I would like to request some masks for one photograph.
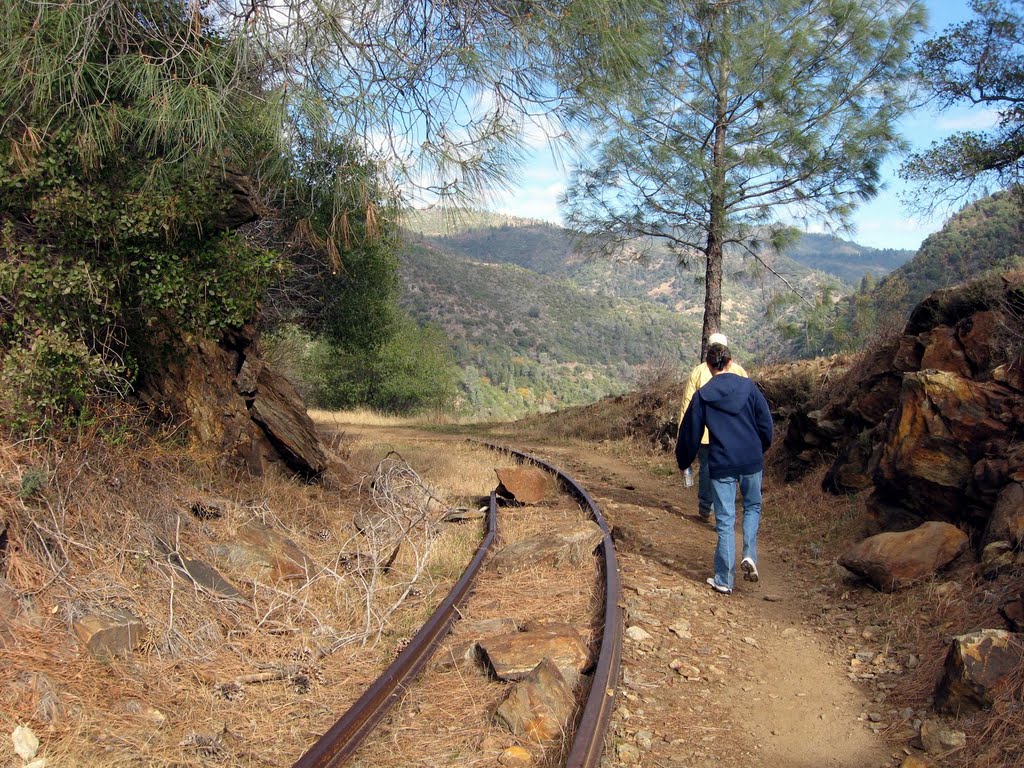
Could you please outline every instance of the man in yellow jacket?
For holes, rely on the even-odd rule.
[[[708,469],[709,433],[705,428],[697,455],[699,462],[698,487],[698,513],[702,521],[710,521],[713,505],[712,487]],[[681,426],[685,414],[696,391],[711,380],[712,374],[706,362],[702,362],[691,371],[683,394],[677,426]],[[724,334],[715,332],[708,337],[708,345],[717,344],[728,346],[728,340]],[[731,361],[726,371],[749,379],[748,374],[738,362]]]

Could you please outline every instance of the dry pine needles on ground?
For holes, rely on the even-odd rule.
[[[0,624],[0,656],[8,683],[0,692],[0,728],[10,734],[17,725],[29,725],[43,740],[40,754],[63,766],[205,765],[211,762],[280,765],[294,760],[392,658],[395,638],[421,622],[471,556],[480,535],[479,527],[438,526],[437,513],[488,493],[481,481],[458,496],[425,484],[413,495],[416,474],[392,461],[389,477],[402,479],[397,492],[386,476],[377,477],[375,495],[346,497],[287,479],[224,478],[212,460],[169,442],[139,438],[130,447],[93,434],[71,444],[4,445],[0,497],[3,503],[2,589],[14,601],[15,613]],[[393,512],[404,498],[414,507],[433,498],[433,505],[411,513],[421,523],[413,557],[387,564],[367,554],[368,540],[352,525],[358,507],[388,498]],[[263,566],[236,569],[210,554],[218,546],[235,541],[246,526],[274,530],[305,554],[304,578],[269,578]],[[126,656],[94,656],[85,650],[73,627],[81,617],[120,609],[128,611],[147,625],[143,641]],[[219,566],[238,590],[237,596],[212,590],[189,578],[181,565],[199,560]],[[477,448],[478,461],[484,462],[493,487],[494,455]],[[14,758],[10,740],[0,741],[0,762]],[[466,467],[465,453],[452,458]]]

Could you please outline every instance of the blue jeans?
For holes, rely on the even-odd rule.
[[[709,480],[713,495],[716,521],[717,544],[714,559],[715,582],[732,590],[734,586],[735,568],[735,531],[736,513],[735,504],[737,485],[743,498],[743,543],[742,556],[751,558],[757,564],[757,540],[762,504],[762,472]]]
[[[699,448],[697,456],[699,461],[698,482],[698,512],[701,517],[709,517],[714,506],[708,462],[709,445],[702,443]]]

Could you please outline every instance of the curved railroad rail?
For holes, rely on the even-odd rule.
[[[599,764],[614,703],[621,662],[623,639],[621,608],[621,585],[618,573],[618,566],[610,529],[597,504],[575,480],[550,463],[528,454],[492,443],[485,442],[486,447],[505,452],[541,467],[558,477],[566,489],[588,511],[605,535],[599,547],[604,579],[604,624],[598,659],[591,686],[566,763],[567,768],[596,768]]]
[[[318,739],[316,743],[294,763],[293,768],[340,768],[350,759],[363,741],[401,696],[432,656],[457,618],[459,608],[469,593],[486,555],[497,538],[497,498],[491,492],[485,534],[471,562],[447,596],[395,660],[364,692],[342,717]],[[613,709],[622,651],[621,589],[615,552],[609,528],[597,504],[577,482],[550,463],[515,449],[483,441],[484,446],[536,465],[555,475],[566,489],[588,512],[605,534],[599,546],[604,583],[604,623],[599,653],[591,686],[566,763],[567,768],[597,768],[603,751],[607,729]]]

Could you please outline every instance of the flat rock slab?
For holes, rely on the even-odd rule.
[[[237,533],[235,540],[216,545],[213,549],[214,557],[229,567],[245,571],[255,569],[268,572],[273,579],[296,579],[307,580],[313,568],[312,560],[290,539],[260,522],[254,521],[243,526]]]
[[[255,379],[255,394],[250,409],[251,418],[261,425],[277,446],[282,449],[289,464],[301,473],[308,476],[319,476],[327,469],[329,461],[318,434],[301,398],[292,385],[281,375],[266,365],[260,365],[257,371],[240,371],[240,392],[253,385],[248,380]]]
[[[520,541],[503,548],[489,561],[489,566],[501,572],[516,571],[542,562],[558,566],[564,563],[579,564],[589,557],[603,540],[604,534],[600,527],[592,521],[584,521],[564,528],[552,530]]]
[[[589,665],[590,653],[576,628],[567,624],[551,624],[527,631],[504,634],[480,639],[478,643],[484,660],[497,676],[503,680],[512,681],[524,679],[546,658],[558,668],[562,677],[570,686],[574,685],[580,674]]]
[[[517,736],[541,742],[558,739],[567,729],[575,704],[571,686],[565,680],[556,665],[549,659],[545,658],[520,681],[514,685],[496,711],[495,719]]]
[[[441,670],[464,669],[478,666],[480,654],[479,642],[482,638],[518,632],[520,625],[512,618],[494,618],[481,620],[459,622],[458,633],[464,639],[439,652],[433,667]]]
[[[214,568],[201,560],[186,558],[176,558],[173,564],[177,570],[201,588],[217,597],[232,599],[245,600],[239,590]]]
[[[550,475],[539,468],[528,466],[509,468],[494,469],[500,483],[496,490],[496,495],[505,500],[512,500],[524,505],[539,504],[545,499],[552,487]]]
[[[80,640],[93,655],[100,657],[108,657],[125,655],[140,646],[148,635],[148,629],[145,623],[129,611],[122,609],[113,609],[106,612],[86,615],[73,622],[73,629]]]
[[[892,591],[909,586],[918,581],[928,577],[952,561],[966,550],[968,545],[968,535],[951,524],[932,521],[906,532],[888,532],[869,537],[852,548],[839,558],[839,564],[856,574],[866,579],[883,591]]]

